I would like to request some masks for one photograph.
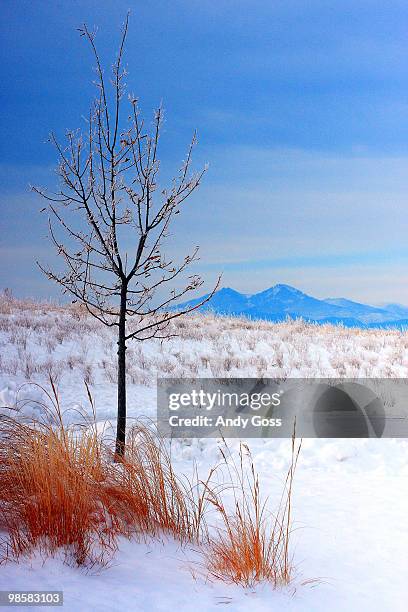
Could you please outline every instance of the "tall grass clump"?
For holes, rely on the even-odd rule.
[[[164,440],[160,438],[153,427],[139,421],[130,428],[127,438],[126,453],[120,464],[115,463],[109,466],[109,476],[106,480],[105,489],[111,500],[116,513],[120,514],[127,525],[131,526],[136,534],[155,536],[170,535],[182,543],[200,542],[206,530],[203,508],[205,504],[205,492],[198,482],[195,486],[189,478],[182,479],[175,473],[172,463],[170,451]]]
[[[51,409],[43,405],[44,418],[40,420],[25,420],[16,412],[0,416],[0,531],[7,533],[1,542],[0,552],[3,560],[19,558],[35,549],[51,555],[61,548],[79,565],[105,564],[116,550],[118,537],[171,535],[182,543],[198,542],[205,530],[203,509],[205,502],[190,481],[176,476],[166,444],[148,423],[136,422],[129,431],[125,457],[120,464],[113,462],[112,440],[106,435],[97,433],[96,425],[83,417],[83,424],[65,425],[55,386],[51,380],[52,394],[43,389],[51,403]]]
[[[290,551],[292,490],[295,471],[302,443],[295,444],[295,431],[292,438],[291,460],[279,506],[276,514],[272,515],[267,508],[267,500],[263,500],[260,491],[259,480],[249,448],[246,444],[240,443],[238,464],[233,457],[222,451],[233,495],[233,508],[232,513],[226,506],[222,496],[215,495],[209,490],[209,499],[221,519],[214,533],[210,538],[206,554],[207,566],[212,576],[225,582],[240,584],[246,587],[251,587],[260,582],[267,581],[275,587],[287,584],[291,581],[293,569]]]
[[[53,405],[56,410],[46,412],[47,418],[41,421],[28,421],[12,416],[0,416],[0,528],[7,533],[2,542],[2,559],[17,559],[37,548],[41,553],[52,554],[62,547],[68,558],[73,558],[78,565],[101,563],[116,550],[117,526],[110,502],[101,485],[105,478],[105,466],[103,456],[103,449],[94,429],[71,427],[64,425],[56,394]]]

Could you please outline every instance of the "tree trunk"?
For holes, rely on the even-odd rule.
[[[115,461],[120,461],[124,456],[125,450],[126,428],[126,317],[127,295],[127,285],[123,282],[121,288],[121,295],[119,321],[118,346],[118,404]]]

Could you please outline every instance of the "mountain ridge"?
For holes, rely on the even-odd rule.
[[[300,319],[319,324],[329,323],[336,324],[341,324],[348,327],[370,327],[408,329],[408,308],[398,304],[389,304],[389,308],[369,305],[344,298],[330,298],[322,299],[316,298],[290,285],[279,283],[262,291],[251,294],[241,293],[229,287],[221,288],[202,306],[197,309],[202,312],[210,312],[222,316],[242,316],[252,319],[268,320],[277,322],[287,319]],[[211,294],[207,294],[198,298],[184,302],[174,307],[174,311],[197,306]]]

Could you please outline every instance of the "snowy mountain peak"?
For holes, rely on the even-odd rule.
[[[267,289],[254,295],[251,297],[258,299],[272,299],[276,298],[281,299],[305,296],[306,294],[295,288],[289,285],[283,284],[277,284]]]
[[[283,290],[298,295],[303,293],[303,292],[292,286],[285,284],[276,284],[272,289],[276,291],[274,292],[279,292]]]
[[[224,288],[222,288],[216,293],[220,296],[227,297],[231,296],[234,297],[240,296],[241,297],[244,295],[231,288],[227,287]]]

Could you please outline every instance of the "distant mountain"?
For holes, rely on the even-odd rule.
[[[328,298],[324,300],[327,303],[343,308],[343,316],[355,317],[365,323],[385,322],[383,321],[385,320],[399,319],[408,316],[408,312],[400,315],[396,313],[388,312],[387,309],[367,305],[343,298]]]
[[[382,308],[391,313],[401,316],[405,318],[408,318],[408,307],[400,304],[396,304],[392,303],[393,304],[387,304],[382,307]]]
[[[304,320],[321,324],[327,323],[336,324],[341,324],[348,327],[374,327],[408,329],[408,308],[397,304],[390,304],[383,308],[367,305],[343,298],[328,298],[324,300],[315,298],[289,285],[283,284],[278,284],[266,290],[249,296],[229,288],[223,288],[216,292],[210,300],[198,309],[202,312],[212,312],[219,315],[231,315],[273,321],[281,321],[287,318],[295,319],[300,318]],[[175,306],[177,310],[196,306],[202,302],[208,295]]]
[[[248,307],[247,296],[229,288],[222,288],[214,294],[209,303],[208,302],[199,309],[202,311],[206,311],[211,310],[223,315],[236,314],[240,313],[246,310]],[[201,303],[204,299],[208,298],[209,294],[206,295],[179,305],[179,309],[185,306],[192,307]]]

